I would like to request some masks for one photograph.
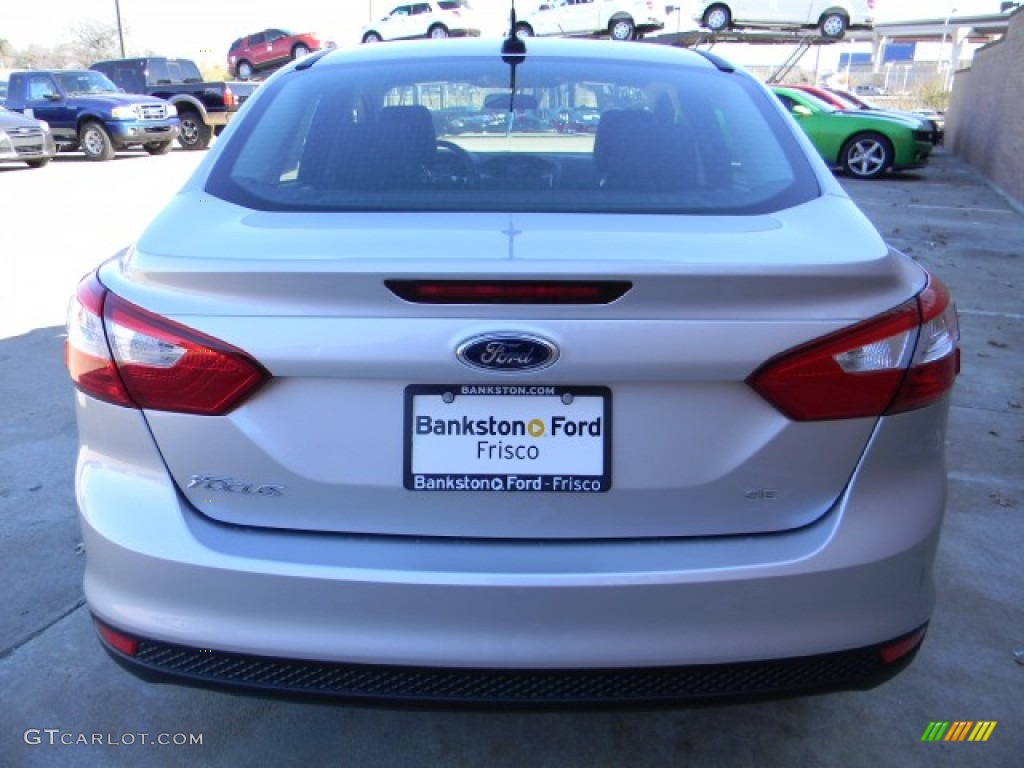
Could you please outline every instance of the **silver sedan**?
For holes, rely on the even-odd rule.
[[[944,430],[959,359],[956,311],[944,285],[886,243],[838,185],[799,129],[760,83],[711,54],[659,46],[515,38],[425,42],[321,52],[284,68],[259,89],[189,181],[132,246],[83,280],[69,314],[67,360],[78,393],[77,495],[87,552],[85,593],[105,649],[142,676],[188,683],[342,698],[529,706],[683,702],[871,687],[902,670],[920,647],[934,604],[933,567],[945,503]],[[595,132],[560,132],[558,115],[568,108],[600,112]],[[501,117],[449,136],[444,115],[456,108]]]
[[[0,163],[11,162],[23,162],[31,168],[45,167],[56,154],[56,145],[49,126],[45,121],[33,119],[5,109],[0,98]]]

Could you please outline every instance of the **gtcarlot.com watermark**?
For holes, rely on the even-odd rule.
[[[27,745],[76,746],[201,746],[203,742],[203,733],[162,733],[134,732],[112,733],[66,731],[58,728],[29,728],[24,731],[23,740]]]

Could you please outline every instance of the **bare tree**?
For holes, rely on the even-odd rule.
[[[70,30],[72,41],[71,47],[78,61],[74,62],[78,66],[86,66],[97,61],[119,57],[120,52],[118,31],[116,26],[102,24],[92,21],[83,21],[74,26]]]
[[[77,66],[77,56],[70,51],[67,45],[50,48],[34,44],[25,49],[12,49],[10,54],[6,57],[7,65],[12,69],[22,70],[31,69],[64,68],[70,66]]]

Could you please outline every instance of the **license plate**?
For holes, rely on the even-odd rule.
[[[412,385],[405,389],[404,486],[413,491],[549,492],[607,492],[611,486],[611,391],[606,387],[511,385]]]

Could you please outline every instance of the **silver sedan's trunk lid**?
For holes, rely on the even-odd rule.
[[[832,195],[780,214],[733,220],[664,216],[575,216],[572,230],[552,215],[263,214],[183,195],[143,238],[130,260],[101,274],[108,287],[128,300],[244,349],[272,373],[272,381],[226,417],[146,412],[153,435],[184,496],[202,513],[225,523],[259,527],[389,535],[543,539],[632,538],[764,533],[807,525],[825,513],[842,493],[875,426],[875,419],[793,423],[744,383],[768,358],[897,305],[919,291],[924,277],[892,255],[866,221],[858,235],[831,242],[827,222],[833,216],[856,217],[849,200]],[[395,296],[386,280],[622,281],[627,293],[610,304],[532,304],[414,303]],[[482,370],[458,351],[491,333],[526,338],[558,350],[548,366],[523,372]],[[208,231],[216,223],[231,248],[212,255],[188,231]],[[209,216],[207,227],[183,226],[184,218]]]

